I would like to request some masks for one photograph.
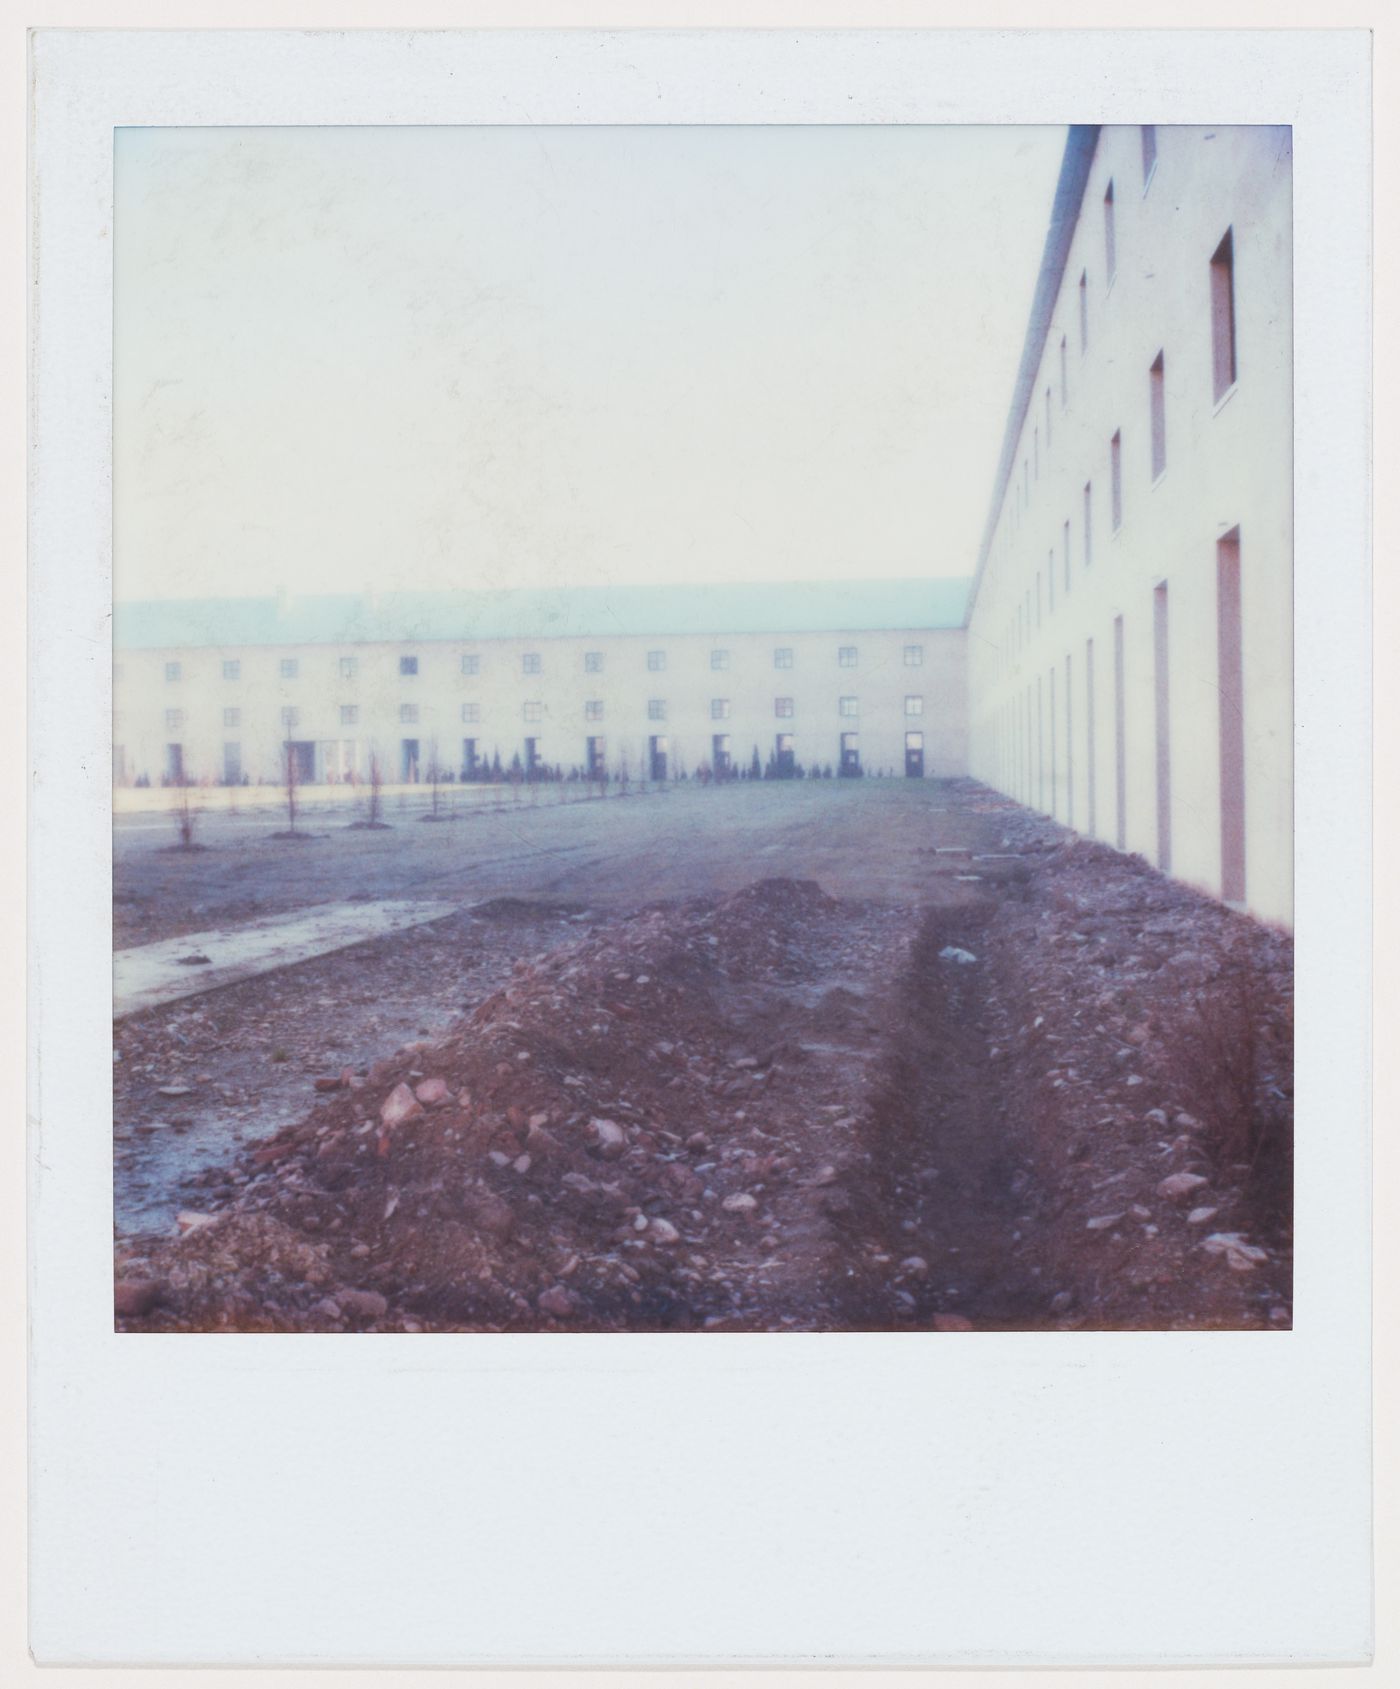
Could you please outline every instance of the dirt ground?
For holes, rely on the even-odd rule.
[[[1079,841],[971,783],[871,783],[664,794],[427,827],[385,852],[386,835],[327,836],[271,871],[279,847],[234,831],[193,864],[146,835],[118,841],[117,888],[129,927],[147,938],[363,890],[372,895],[457,895],[476,905],[444,921],[123,1021],[116,1031],[118,1325],[143,1330],[672,1330],[1280,1328],[1291,1322],[1291,948],[1288,941],[1114,853]],[[515,853],[492,828],[516,829]]]

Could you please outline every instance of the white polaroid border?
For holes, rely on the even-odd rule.
[[[1371,1647],[1369,1357],[1369,553],[1370,255],[1369,38],[1362,32],[187,32],[42,31],[32,46],[31,745],[31,1647],[41,1664],[823,1664],[1290,1664],[1364,1660]],[[111,314],[112,131],[117,125],[499,123],[1030,123],[1143,121],[1293,124],[1296,306],[1297,1322],[1291,1333],[997,1335],[298,1337],[114,1335],[111,1309],[110,836]]]

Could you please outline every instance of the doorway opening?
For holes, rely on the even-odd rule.
[[[924,774],[924,736],[922,731],[910,731],[905,732],[905,765],[904,770],[906,778],[922,778]]]

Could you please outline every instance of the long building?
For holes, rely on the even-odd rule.
[[[823,770],[838,774],[958,775],[966,772],[966,579],[666,588],[658,587],[126,603],[117,605],[114,772],[119,783],[280,781],[289,755],[299,778],[310,783],[368,777],[374,761],[384,779],[473,778],[490,768],[663,779],[702,772]]]
[[[1275,922],[1292,922],[1292,568],[1291,153],[1285,129],[1128,126],[1070,131],[968,614],[969,764],[974,775],[1036,809]]]
[[[1071,127],[980,551],[970,580],[898,580],[118,604],[114,765],[118,781],[278,780],[289,756],[305,781],[366,777],[374,760],[387,780],[476,775],[484,766],[657,778],[742,767],[976,777],[1027,805],[1276,923],[1292,923],[1292,570],[1291,151],[1285,128]]]

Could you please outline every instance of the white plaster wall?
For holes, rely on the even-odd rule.
[[[477,738],[479,754],[508,761],[535,735],[542,760],[568,768],[585,763],[587,736],[604,735],[609,768],[617,772],[624,757],[635,779],[652,733],[668,736],[672,772],[709,761],[713,733],[729,732],[734,760],[747,764],[754,746],[765,761],[779,732],[792,732],[797,761],[838,764],[841,732],[857,730],[864,768],[903,773],[906,729],[924,732],[926,776],[966,773],[966,639],[961,629],[878,632],[514,640],[127,651],[118,652],[113,743],[123,749],[128,779],[144,772],[158,784],[170,741],[183,744],[186,774],[197,780],[222,778],[224,741],[238,741],[249,778],[278,781],[282,740],[354,741],[362,775],[376,747],[387,780],[398,778],[401,740],[418,738],[424,759],[435,739],[444,767],[459,768],[464,737]],[[420,659],[417,677],[400,676],[399,658],[410,653]],[[774,650],[792,648],[792,669],[775,668]],[[838,666],[841,646],[857,649],[855,669]],[[585,672],[587,651],[602,653],[602,673]],[[297,679],[280,678],[282,658],[298,660]],[[354,681],[341,679],[340,658],[357,659]],[[297,727],[284,727],[280,711],[289,705],[300,711]],[[841,717],[841,697],[858,699],[858,717]],[[646,667],[651,649],[666,653],[664,672]],[[185,710],[183,727],[166,728],[167,709]],[[905,666],[905,646],[922,647],[922,664]],[[463,655],[479,657],[479,676],[462,674]],[[650,699],[665,701],[665,720],[648,719]],[[539,654],[542,673],[524,674],[525,654]],[[791,719],[775,715],[779,696],[794,700]],[[226,658],[241,663],[237,681],[221,677]],[[729,719],[712,719],[711,703],[729,700]],[[479,704],[480,722],[463,722],[462,705]],[[341,724],[341,705],[358,707],[358,723]],[[906,716],[907,697],[923,698],[922,716]],[[586,719],[586,701],[602,701],[602,720]],[[538,724],[524,720],[527,701],[542,705]],[[403,704],[417,705],[418,723],[400,722]],[[238,728],[223,726],[225,708],[242,711]],[[710,667],[714,650],[728,651],[728,669]],[[165,664],[179,661],[180,680],[165,680]]]
[[[1123,125],[1101,131],[1034,392],[969,625],[971,772],[1018,798],[1110,843],[1115,842],[1114,619],[1123,618],[1125,666],[1126,848],[1158,861],[1153,594],[1162,583],[1168,590],[1172,873],[1213,893],[1222,888],[1216,542],[1238,526],[1242,582],[1247,906],[1263,918],[1292,924],[1292,523],[1291,158],[1287,130],[1159,126],[1155,169],[1144,187],[1141,131]],[[1218,404],[1213,396],[1209,262],[1228,227],[1234,235],[1237,382]],[[1154,482],[1150,457],[1149,368],[1160,350],[1165,359],[1166,469]],[[1110,518],[1110,439],[1122,436],[1123,520],[1115,535]],[[1113,179],[1118,271],[1107,284],[1102,200]],[[1086,669],[1089,640],[1094,652],[1093,820]],[[1085,562],[1084,484],[1092,487],[1092,558]],[[1088,345],[1080,352],[1080,274],[1087,275]],[[1067,340],[1066,383],[1061,380],[1060,337]],[[1050,672],[1056,674],[1053,734]]]

